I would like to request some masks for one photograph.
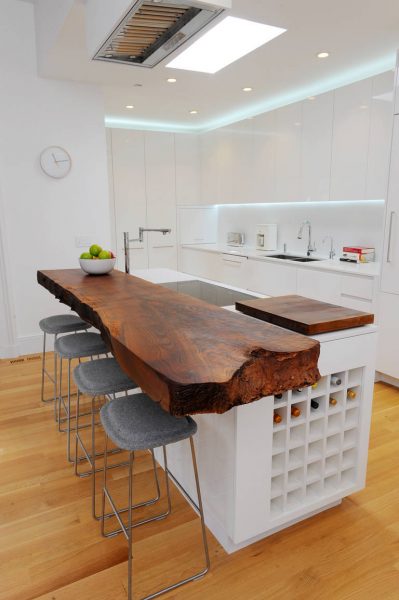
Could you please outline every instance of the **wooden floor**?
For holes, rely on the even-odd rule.
[[[51,406],[40,403],[40,360],[36,357],[26,357],[17,361],[0,360],[0,600],[126,600],[126,544],[121,536],[106,540],[99,535],[98,524],[90,518],[90,481],[76,478],[65,459],[65,435],[56,431]],[[227,555],[213,537],[209,535],[212,569],[205,578],[164,596],[166,600],[228,600],[317,600],[399,600],[399,390],[379,383],[376,387],[369,460],[367,488],[343,501],[341,505],[303,522],[232,555]],[[188,575],[201,565],[199,528],[196,516],[178,492],[173,490],[173,515],[164,521],[138,528],[135,532],[135,599],[175,579]],[[144,496],[151,497],[153,484],[148,455],[141,455],[137,461],[137,484]],[[125,474],[115,469],[112,484],[119,501],[125,489]]]

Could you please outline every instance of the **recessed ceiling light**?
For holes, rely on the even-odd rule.
[[[308,100],[312,101],[315,100],[315,96],[310,96],[309,95]]]
[[[301,122],[295,122],[294,125],[298,127],[301,126]]]
[[[134,83],[133,86],[136,87],[143,87],[143,84],[141,83]]]
[[[128,109],[132,109],[135,107],[132,105],[126,105],[126,108]]]
[[[194,110],[190,110],[190,114],[194,115],[198,114],[198,110],[192,109]]]
[[[363,104],[358,108],[363,109],[367,109],[368,107],[368,105]]]
[[[172,83],[176,83],[177,79],[175,78],[169,78],[168,77],[167,82]]]
[[[243,86],[242,91],[246,92],[250,92],[254,89],[251,87],[244,87]]]
[[[285,29],[234,17],[228,16],[209,30],[178,56],[165,66],[168,67],[210,73],[215,73],[240,58],[285,32]]]
[[[322,52],[319,52],[317,55],[318,58],[325,58],[329,57],[329,52],[325,52],[326,51]]]

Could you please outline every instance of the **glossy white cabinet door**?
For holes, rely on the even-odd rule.
[[[395,83],[394,87],[395,101],[394,113],[399,115],[399,53],[398,51],[397,60],[397,66],[395,74]]]
[[[216,143],[217,151],[217,193],[218,203],[223,204],[227,203],[230,204],[234,202],[233,193],[233,179],[234,147],[233,136],[232,132],[227,126],[218,130]]]
[[[253,177],[254,157],[254,153],[252,129],[252,119],[247,119],[233,124],[229,127],[231,134],[232,155],[231,170],[229,177],[232,186],[231,201],[240,204],[248,202],[253,203],[253,195],[254,181]]]
[[[200,138],[200,153],[201,175],[201,204],[217,204],[219,201],[219,132],[215,130],[201,135]]]
[[[380,293],[379,298],[378,323],[379,328],[378,335],[377,370],[392,377],[399,379],[398,343],[399,337],[399,301],[398,296],[394,294]]]
[[[113,187],[115,214],[115,223],[118,263],[118,268],[124,269],[123,246],[123,232],[128,230],[132,238],[138,237],[138,227],[146,225],[146,194],[145,165],[144,132],[121,129],[111,129],[111,154]],[[130,257],[132,268],[148,268],[147,240],[145,239],[143,244],[131,243]]]
[[[229,285],[240,287],[246,289],[248,286],[249,280],[248,259],[245,257],[236,256],[222,253],[217,256],[218,260],[218,269],[219,273],[218,280]]]
[[[399,116],[395,116],[394,121],[391,162],[389,179],[388,200],[386,210],[386,216],[382,268],[381,289],[385,292],[399,294]],[[398,299],[398,311],[399,309],[399,297]]]
[[[211,244],[217,242],[217,211],[216,207],[182,207],[178,209],[179,241],[180,244]]]
[[[275,110],[275,201],[280,202],[295,202],[300,198],[301,188],[301,151],[302,129],[302,103],[297,103]]]
[[[190,134],[175,134],[175,158],[176,180],[176,199],[177,205],[197,205],[201,203],[200,192],[200,141],[198,135]]]
[[[394,75],[393,71],[389,71],[373,78],[373,82],[371,106],[369,148],[366,184],[366,198],[373,199],[387,199],[388,178],[393,122],[393,97]]]
[[[372,79],[369,78],[335,90],[334,95],[334,114],[330,196],[330,200],[349,200],[364,199],[366,195],[366,180],[369,139],[370,115],[370,106],[372,91]]]
[[[276,264],[267,261],[263,262],[249,259],[247,268],[248,272],[247,284],[247,289],[266,295],[275,296],[290,294],[295,294],[297,289],[297,269],[293,266],[280,263]]]
[[[252,118],[253,149],[253,189],[252,187],[253,198],[252,202],[258,202],[262,203],[275,201],[275,149],[275,111],[270,111]]]
[[[219,254],[214,252],[200,251],[188,248],[180,248],[179,255],[179,270],[190,275],[192,275],[212,280],[219,281],[220,272],[218,260]]]
[[[321,301],[328,302],[340,305],[340,296],[341,278],[340,274],[321,271],[315,271],[307,268],[302,269],[298,268],[297,281],[297,293],[302,296],[314,299]]]
[[[173,231],[165,236],[160,233],[147,233],[149,258],[148,264],[149,268],[158,267],[177,268],[177,225],[175,191],[175,172],[174,135],[170,133],[145,132],[146,190],[147,202],[147,228],[169,228]]]
[[[330,186],[331,154],[333,119],[333,91],[303,101],[302,116],[302,161],[301,194],[301,201],[329,201]]]

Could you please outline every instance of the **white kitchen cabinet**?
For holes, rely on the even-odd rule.
[[[208,244],[217,242],[217,207],[205,206],[203,207],[182,207],[178,209],[179,239],[179,244]]]
[[[258,202],[262,203],[275,201],[275,115],[274,111],[271,111],[252,118],[253,161],[253,169],[252,202]]]
[[[399,336],[399,300],[397,295],[386,293],[379,293],[378,325],[379,329],[378,333],[377,370],[399,380],[398,344]]]
[[[331,171],[330,200],[363,200],[366,196],[366,179],[368,159],[369,136],[372,88],[372,79],[369,78],[335,90],[334,95],[334,111],[333,134]]]
[[[219,264],[218,260],[219,254],[216,252],[200,251],[189,248],[180,248],[179,255],[179,271],[192,275],[212,280],[219,281]]]
[[[121,129],[112,129],[111,138],[111,156],[113,189],[115,213],[115,226],[116,248],[118,259],[118,268],[124,270],[123,245],[123,232],[128,230],[132,238],[138,237],[138,227],[146,225],[146,213],[147,209],[146,190],[144,136],[143,132]],[[147,239],[143,244],[131,243],[130,255],[132,268],[148,268]]]
[[[366,198],[371,199],[386,199],[387,195],[389,165],[390,157],[393,121],[393,95],[394,75],[392,71],[389,71],[374,77],[372,83],[372,97],[370,103],[371,108],[370,121],[369,147],[366,184]]]
[[[218,130],[215,130],[201,135],[200,140],[200,163],[201,167],[200,188],[201,204],[217,204],[219,200],[219,148],[220,134]]]
[[[394,112],[395,114],[399,114],[399,69],[397,68],[395,73],[394,84]],[[399,51],[397,54],[397,62],[399,65]]]
[[[177,205],[197,205],[201,203],[200,192],[200,142],[199,135],[191,134],[175,134],[175,159],[176,181],[176,199]]]
[[[218,281],[230,285],[247,289],[249,282],[249,278],[248,261],[247,257],[233,255],[222,253],[218,255],[218,273],[219,271]]]
[[[231,202],[241,204],[246,202],[253,203],[253,193],[254,183],[253,179],[254,153],[252,129],[252,119],[246,119],[234,124],[229,127],[231,134],[231,147],[232,145],[230,171],[227,175],[231,188]]]
[[[301,157],[302,161],[301,184],[301,201],[329,201],[330,185],[331,157],[331,149],[333,129],[333,105],[334,95],[332,91],[304,101],[302,105],[302,146]]]
[[[318,271],[304,268],[300,269],[299,267],[297,277],[297,294],[302,296],[307,297],[321,301],[328,302],[336,304],[340,304],[340,297],[341,275],[337,273],[322,271]]]
[[[399,294],[399,116],[395,116],[393,134],[391,164],[389,179],[388,198],[386,209],[386,216],[383,257],[382,266],[381,287],[382,291],[394,294]],[[399,298],[398,300],[398,309],[399,307]]]
[[[295,266],[284,264],[277,264],[267,261],[250,260],[248,262],[247,289],[263,294],[273,296],[292,294],[296,294],[297,284],[297,270]]]
[[[148,232],[148,238],[148,268],[158,267],[177,268],[177,224],[175,190],[175,168],[174,135],[169,133],[145,132],[145,171],[147,206],[147,228],[171,228],[171,233],[166,235],[156,232]]]
[[[301,152],[302,130],[302,103],[298,102],[279,109],[275,111],[275,201],[280,202],[295,202],[300,198],[301,188]]]

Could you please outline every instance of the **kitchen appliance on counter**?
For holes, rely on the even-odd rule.
[[[245,234],[240,232],[228,232],[227,235],[227,245],[230,246],[243,246],[245,242]]]
[[[256,249],[261,250],[273,251],[277,249],[277,224],[261,224],[257,225],[256,232]]]
[[[373,262],[375,259],[375,250],[373,247],[355,246],[344,246],[342,250],[342,256],[340,257],[340,261],[345,262],[360,263],[364,263]]]

